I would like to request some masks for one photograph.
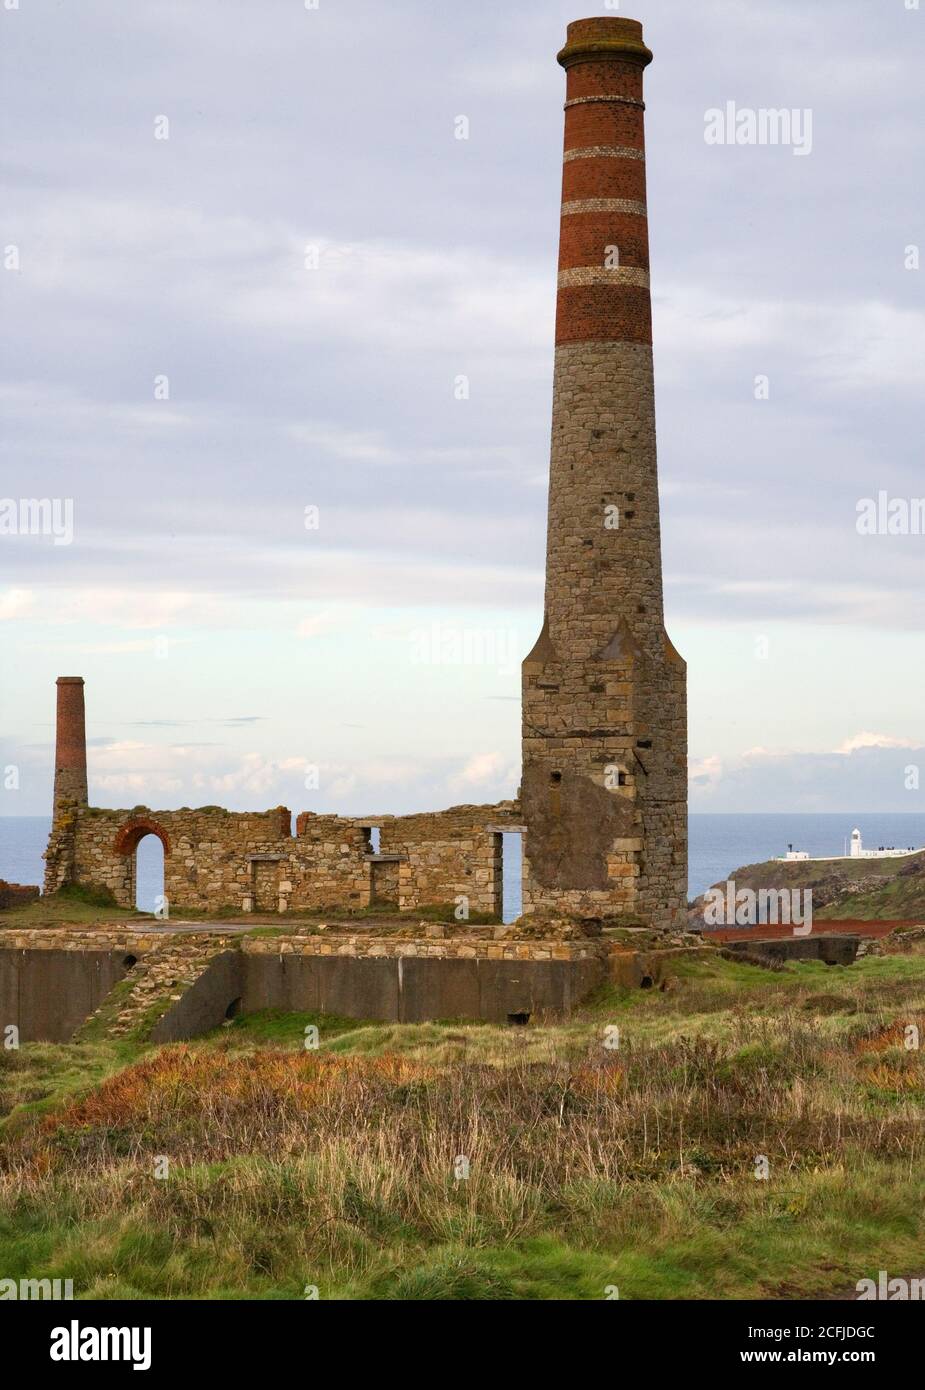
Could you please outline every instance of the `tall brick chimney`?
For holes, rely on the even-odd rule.
[[[84,687],[83,677],[71,677],[57,678],[57,700],[54,805],[55,813],[63,801],[75,802],[83,806],[88,804]]]
[[[664,630],[657,476],[645,168],[643,74],[652,57],[637,21],[609,16],[572,22],[558,60],[567,74],[547,547],[545,619],[539,640],[523,665],[524,910],[562,911],[585,915],[633,915],[662,928],[683,923],[686,903],[686,668]]]

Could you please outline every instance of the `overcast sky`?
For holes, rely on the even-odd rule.
[[[55,675],[87,678],[91,798],[102,806],[195,804],[397,813],[514,794],[519,777],[519,665],[540,627],[564,76],[554,60],[568,21],[595,11],[552,0],[467,3],[245,0],[5,2],[2,25],[3,496],[74,499],[73,543],[46,536],[0,536],[3,677],[0,763],[20,768],[20,789],[3,791],[2,814],[43,814],[50,807]],[[923,535],[859,535],[858,500],[924,496],[925,274],[908,248],[925,245],[923,154],[925,13],[902,0],[653,0],[599,11],[639,17],[656,59],[647,72],[647,145],[667,626],[689,665],[692,810],[925,810],[906,768],[925,763]],[[812,148],[707,145],[704,113],[734,101],[737,108],[811,111]]]

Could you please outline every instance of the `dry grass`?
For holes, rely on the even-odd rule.
[[[257,1038],[246,1023],[199,1044],[151,1050],[11,1136],[0,1153],[0,1243],[6,1271],[69,1275],[86,1296],[295,1297],[311,1282],[327,1296],[429,1298],[602,1297],[605,1284],[618,1282],[623,1297],[766,1297],[849,1288],[871,1270],[917,1268],[925,1194],[922,1158],[923,1062],[904,1046],[905,1026],[915,1021],[925,1035],[925,957],[833,971],[789,967],[781,976],[720,960],[698,968],[672,996],[609,995],[566,1026],[510,1030],[455,1024],[342,1028],[315,1053],[300,1049],[301,1020],[279,1019],[279,1038]],[[605,1020],[622,1028],[619,1052],[602,1046]],[[755,1181],[756,1156],[770,1159],[770,1181]],[[159,1156],[170,1159],[168,1178],[154,1176]]]

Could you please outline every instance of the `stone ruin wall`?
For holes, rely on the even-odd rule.
[[[39,887],[32,885],[26,885],[14,884],[0,878],[0,911],[26,906],[39,898]]]
[[[398,865],[399,906],[412,909],[436,902],[454,902],[465,897],[470,912],[484,912],[500,917],[502,906],[502,865],[501,832],[519,827],[519,808],[515,802],[504,802],[494,806],[459,806],[442,812],[417,814],[386,820],[381,823],[380,853],[401,855]]]
[[[260,813],[235,813],[216,807],[164,811],[87,808],[70,802],[59,806],[46,855],[45,892],[52,893],[68,883],[107,888],[121,907],[135,907],[136,846],[146,834],[156,834],[164,847],[164,890],[171,916],[187,908],[238,913],[338,909],[361,910],[380,903],[405,910],[467,898],[469,911],[501,914],[501,831],[519,826],[519,812],[515,802],[496,805],[452,807],[446,811],[401,817],[355,818],[304,812],[297,817],[295,836],[290,833],[291,813],[283,807]],[[380,826],[379,853],[372,853],[371,830]]]

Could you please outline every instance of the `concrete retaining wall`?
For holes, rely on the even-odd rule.
[[[518,1016],[563,1015],[574,1009],[608,974],[607,953],[592,945],[551,941],[497,942],[490,939],[410,940],[361,937],[283,937],[246,939],[232,946],[203,935],[203,946],[219,945],[219,952],[191,984],[177,988],[178,995],[150,1032],[152,1042],[171,1042],[192,1038],[219,1026],[230,1013],[276,1009],[299,1012],[319,1012],[387,1022],[468,1019],[506,1023]],[[97,948],[87,931],[26,931],[0,948],[0,1025],[17,1024],[22,1041],[69,1041],[83,1022],[99,1008],[114,985],[125,976],[131,958],[197,940],[195,933],[172,937],[135,933],[107,933],[106,948]]]
[[[860,936],[826,934],[803,937],[783,937],[770,940],[734,941],[726,943],[725,949],[738,954],[753,954],[780,961],[795,960],[820,960],[828,964],[850,965],[854,962],[861,940]]]
[[[124,950],[2,949],[0,953],[0,1030],[13,1023],[18,1028],[21,1042],[43,1041],[66,1042],[85,1019],[96,1010],[113,987],[126,973]]]
[[[604,967],[600,960],[494,960],[483,958],[427,958],[403,955],[392,956],[276,955],[247,953],[242,956],[242,1011],[247,1013],[269,1008],[297,1011],[313,1011],[393,1022],[412,1022],[465,1018],[504,1023],[513,1015],[569,1012],[603,979]]]
[[[157,1022],[150,1035],[153,1042],[175,1042],[193,1038],[220,1026],[224,1020],[235,1012],[234,1005],[240,1001],[242,993],[242,958],[239,952],[229,950],[215,957],[200,976]]]

